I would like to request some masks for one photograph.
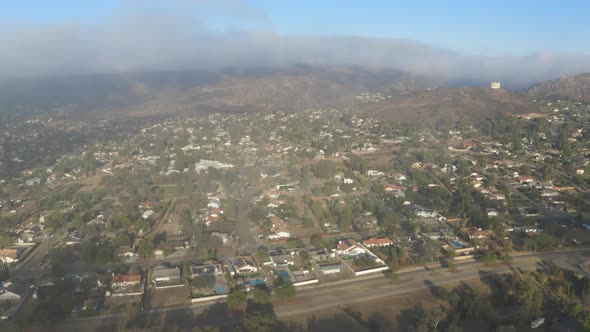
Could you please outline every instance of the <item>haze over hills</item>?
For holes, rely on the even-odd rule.
[[[557,79],[539,83],[530,88],[528,94],[534,98],[549,98],[566,99],[574,101],[586,102],[586,103],[590,102],[590,72],[573,76],[568,76]]]
[[[267,110],[294,110],[315,107],[347,105],[354,102],[354,96],[364,92],[382,92],[390,95],[436,87],[439,83],[435,80],[398,70],[386,69],[379,70],[367,69],[356,66],[312,66],[298,65],[279,69],[266,68],[254,69],[231,69],[213,72],[172,72],[109,74],[5,81],[0,84],[0,106],[5,111],[34,108],[41,109],[66,106],[76,112],[147,112],[156,105],[162,111],[168,112],[197,106],[217,109],[227,107],[231,109],[244,108]]]
[[[497,112],[524,113],[538,111],[537,107],[528,95],[476,87],[455,87],[456,82],[447,82],[394,69],[369,69],[358,66],[318,66],[299,65],[278,69],[271,68],[251,69],[229,69],[217,72],[177,72],[82,76],[66,78],[32,80],[6,84],[0,90],[0,103],[5,110],[33,107],[42,108],[63,106],[73,114],[83,114],[96,118],[129,116],[134,117],[201,112],[292,111],[312,108],[356,106],[358,110],[392,121],[437,121],[443,119],[455,120],[461,117],[481,117],[492,116]],[[368,98],[357,98],[362,94],[368,94]]]

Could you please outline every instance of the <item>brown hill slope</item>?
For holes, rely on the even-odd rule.
[[[465,87],[458,89],[440,89],[429,91],[414,92],[397,96],[377,103],[363,105],[358,108],[364,112],[385,120],[394,121],[417,121],[433,123],[443,120],[455,121],[462,118],[477,119],[492,117],[501,112],[516,114],[522,114],[540,111],[537,105],[533,103],[528,96],[515,94],[505,90],[480,89]]]
[[[559,79],[543,82],[532,87],[528,92],[531,97],[541,99],[567,99],[569,100],[590,103],[590,73],[588,73],[565,77]]]

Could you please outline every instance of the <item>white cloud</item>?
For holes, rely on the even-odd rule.
[[[394,68],[450,80],[471,80],[479,82],[500,80],[514,87],[523,87],[536,81],[590,70],[590,57],[581,55],[534,54],[530,56],[495,57],[467,56],[414,41],[398,39],[380,39],[342,36],[335,37],[297,36],[280,35],[271,31],[247,31],[213,32],[201,21],[209,13],[226,15],[242,19],[265,20],[264,15],[240,1],[193,1],[176,1],[178,8],[196,10],[199,14],[169,10],[164,13],[157,13],[152,10],[133,12],[125,10],[115,17],[98,24],[67,23],[47,25],[24,25],[0,26],[0,71],[3,77],[62,75],[113,72],[178,70],[212,70],[230,67],[286,66],[297,63],[316,64],[354,64],[363,66]]]

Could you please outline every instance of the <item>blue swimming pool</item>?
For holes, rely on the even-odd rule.
[[[249,284],[255,286],[261,285],[265,285],[265,281],[261,279],[253,279],[249,281]]]
[[[463,246],[460,242],[456,241],[454,241],[453,246],[456,248],[462,248]]]

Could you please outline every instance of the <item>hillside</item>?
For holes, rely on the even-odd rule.
[[[531,97],[539,99],[567,99],[569,100],[590,103],[590,73],[589,73],[572,76],[564,77],[557,79],[540,83],[530,88],[528,92]]]
[[[117,75],[95,75],[28,82],[24,81],[5,85],[0,96],[0,107],[5,110],[39,109],[44,110],[60,107],[73,116],[80,116],[94,118],[114,118],[156,116],[206,112],[293,111],[312,108],[354,106],[359,110],[387,120],[398,121],[437,121],[443,119],[455,120],[462,117],[487,117],[499,112],[520,113],[534,112],[538,110],[528,96],[511,93],[505,90],[496,90],[469,88],[453,89],[439,87],[446,86],[443,82],[397,70],[385,69],[378,70],[351,66],[311,66],[299,65],[281,69],[229,70],[218,72],[121,74]]]
[[[148,82],[141,82],[150,92],[150,96],[141,103],[135,103],[127,107],[103,110],[108,114],[126,114],[132,116],[152,115],[162,113],[174,113],[203,111],[234,112],[259,110],[272,111],[292,111],[311,108],[352,105],[359,102],[356,98],[359,94],[370,92],[396,95],[435,87],[436,81],[396,70],[374,70],[351,66],[320,67],[296,66],[285,69],[269,69],[242,71],[227,71],[220,73],[217,77],[191,87],[160,89],[151,89]]]
[[[440,89],[429,91],[421,91],[395,96],[381,102],[360,106],[359,110],[385,120],[394,121],[421,121],[433,123],[443,120],[455,121],[462,118],[479,119],[493,116],[498,113],[503,112],[515,114],[522,114],[540,111],[537,105],[526,95],[515,94],[505,90],[480,89],[468,87],[457,89]]]

